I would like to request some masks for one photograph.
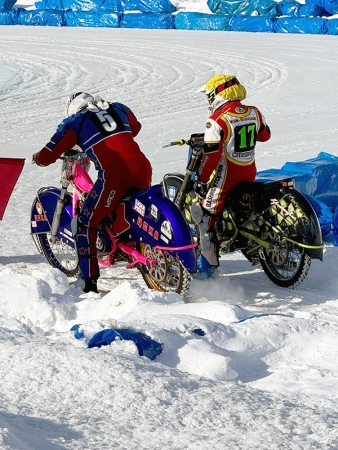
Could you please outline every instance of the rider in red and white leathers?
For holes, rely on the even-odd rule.
[[[205,197],[201,203],[202,208],[197,214],[195,209],[195,220],[198,224],[200,230],[202,254],[207,260],[211,266],[219,266],[218,252],[213,239],[213,229],[217,216],[222,212],[227,195],[234,186],[243,181],[254,181],[256,175],[255,148],[257,140],[263,142],[270,139],[271,133],[261,112],[254,106],[246,106],[240,102],[246,98],[246,88],[238,82],[237,78],[233,75],[218,74],[211,78],[199,91],[205,93],[210,104],[209,111],[209,118],[206,123],[204,138],[204,151],[199,174],[199,179],[204,183],[208,183],[208,189]]]
[[[126,106],[120,103],[110,103],[86,93],[81,92],[71,96],[67,102],[67,117],[58,127],[56,132],[46,146],[33,156],[33,161],[40,166],[47,166],[55,161],[65,152],[77,146],[84,152],[94,164],[97,171],[97,178],[78,215],[75,233],[75,238],[79,260],[80,276],[85,281],[84,292],[92,291],[97,292],[96,284],[100,274],[98,265],[96,244],[97,234],[97,229],[102,219],[114,211],[120,200],[131,188],[145,189],[151,185],[152,170],[150,162],[141,151],[134,138],[139,133],[141,126],[132,111]]]

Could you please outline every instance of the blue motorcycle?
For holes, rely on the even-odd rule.
[[[191,275],[197,272],[196,248],[197,243],[192,236],[191,231],[180,209],[162,193],[162,185],[154,185],[147,189],[131,192],[122,199],[115,211],[103,220],[98,230],[97,247],[99,264],[107,268],[120,262],[127,262],[126,269],[138,268],[147,286],[161,292],[176,292],[184,298],[188,293],[191,281]],[[32,204],[31,217],[31,234],[39,252],[44,255],[48,263],[70,277],[75,276],[79,271],[77,254],[71,226],[72,219],[76,214],[94,184],[88,172],[90,162],[85,153],[72,150],[62,155],[61,188],[51,187],[40,188]]]

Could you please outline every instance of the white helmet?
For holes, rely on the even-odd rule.
[[[77,92],[79,93],[73,94],[67,99],[66,108],[66,117],[67,117],[71,116],[88,107],[90,103],[94,103],[94,97],[90,94],[82,92]]]

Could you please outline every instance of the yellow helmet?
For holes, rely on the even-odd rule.
[[[209,104],[212,104],[217,94],[226,100],[232,101],[237,100],[241,101],[246,98],[246,90],[244,86],[240,84],[235,75],[217,74],[210,79],[207,83],[198,90],[198,92],[203,92],[206,94]]]

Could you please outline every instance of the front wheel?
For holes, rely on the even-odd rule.
[[[41,233],[36,236],[41,249],[48,263],[52,266],[58,269],[64,273],[69,277],[73,277],[79,272],[78,259],[76,250],[67,244],[61,239],[56,239],[56,243],[53,243],[51,237],[51,233]]]
[[[275,233],[268,233],[270,239],[274,244],[276,249],[264,249],[260,255],[260,262],[264,271],[270,280],[279,286],[293,289],[300,285],[306,277],[309,271],[311,264],[311,259],[302,248],[295,245],[281,238]]]
[[[146,284],[149,288],[162,292],[175,292],[181,295],[184,300],[189,291],[191,281],[191,277],[188,271],[183,267],[182,263],[167,252],[155,249],[148,244],[140,243],[140,253],[148,258],[156,261],[156,265],[153,268],[143,265],[139,269]]]

